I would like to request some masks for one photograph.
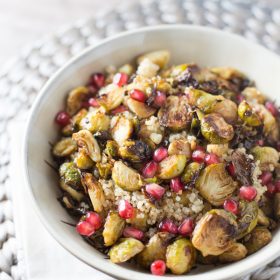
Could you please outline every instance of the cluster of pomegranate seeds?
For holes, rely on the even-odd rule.
[[[115,115],[121,113],[122,113],[129,110],[128,109],[126,106],[122,105],[119,106],[111,111],[111,114]]]
[[[155,183],[150,183],[152,184],[147,184],[145,187],[146,192],[152,197],[157,200],[161,199],[165,192],[165,188],[164,188],[161,186]]]
[[[149,162],[145,165],[143,169],[142,174],[145,178],[153,178],[155,175],[158,169],[158,163],[154,161],[151,161]]]
[[[140,240],[142,240],[144,236],[144,232],[136,228],[132,227],[126,227],[123,232],[123,236],[126,237],[130,237]]]
[[[86,216],[82,218],[76,226],[76,229],[79,234],[85,236],[91,236],[97,230],[102,226],[102,219],[99,214],[98,214],[94,212],[90,211],[91,212],[87,212]]]
[[[259,178],[264,186],[265,185],[266,185],[272,181],[273,175],[272,173],[268,171],[264,171],[260,176]]]
[[[153,160],[157,162],[159,162],[166,158],[168,156],[168,152],[167,148],[163,147],[160,147],[156,149],[153,154]]]
[[[213,153],[208,153],[210,154],[206,154],[205,157],[204,162],[208,165],[219,163],[220,161],[219,157],[215,154]]]
[[[70,116],[67,112],[63,111],[59,112],[58,112],[55,118],[55,122],[62,127],[63,127],[69,124],[70,122],[71,117]]]
[[[137,89],[133,89],[130,93],[130,97],[133,99],[143,103],[146,101],[147,97],[145,93],[144,92]]]
[[[228,167],[227,165],[227,170],[232,177],[234,177],[236,173],[235,168],[233,163],[229,163]]]
[[[170,184],[170,186],[171,190],[175,192],[176,193],[177,193],[183,190],[184,186],[180,178],[178,177],[176,178],[171,179]]]
[[[151,265],[150,269],[152,274],[154,275],[161,276],[165,274],[166,269],[166,265],[164,261],[162,260],[158,260],[154,261]]]
[[[168,232],[172,234],[177,234],[178,232],[178,228],[174,222],[170,219],[166,219],[162,221],[159,225],[159,230],[163,232]]]
[[[267,101],[265,104],[266,109],[275,117],[277,117],[279,113],[278,109],[273,102]]]
[[[113,78],[113,83],[116,85],[120,86],[120,87],[126,84],[127,84],[128,80],[128,75],[124,73],[116,73]]]
[[[201,150],[196,149],[196,150],[193,151],[192,156],[192,160],[199,163],[203,163],[205,158],[205,152]]]
[[[238,202],[236,200],[232,199],[227,199],[226,201],[225,199],[223,206],[225,210],[232,213],[236,215],[238,214]]]
[[[194,229],[194,222],[192,218],[187,218],[185,219],[184,219],[180,226],[179,225],[178,231],[180,235],[185,236],[191,235]]]
[[[160,91],[157,91],[153,102],[153,105],[157,107],[162,107],[166,102],[166,94]]]
[[[239,190],[239,197],[245,200],[249,201],[253,201],[255,198],[257,194],[257,192],[254,186],[242,186]]]
[[[91,84],[97,87],[98,89],[104,86],[105,84],[105,78],[104,74],[100,73],[94,73],[90,78],[90,80]]]
[[[124,219],[129,219],[133,217],[134,215],[134,209],[132,205],[126,200],[120,200],[118,206],[118,212],[120,217]]]

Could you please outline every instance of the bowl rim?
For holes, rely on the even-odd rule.
[[[95,257],[90,260],[83,258],[82,254],[67,244],[67,243],[60,235],[56,234],[56,231],[48,220],[41,212],[39,203],[36,200],[34,195],[29,172],[28,160],[29,154],[29,137],[34,119],[39,110],[39,106],[50,93],[49,89],[51,88],[52,84],[59,80],[61,74],[69,68],[73,67],[75,63],[91,52],[114,40],[136,34],[147,32],[181,30],[188,30],[200,32],[205,32],[224,36],[231,40],[239,41],[240,44],[244,44],[253,48],[263,52],[277,60],[280,66],[280,57],[276,54],[262,46],[254,42],[248,40],[239,35],[220,30],[212,27],[185,24],[159,25],[144,27],[119,33],[102,40],[96,44],[89,46],[77,55],[70,59],[65,65],[60,68],[51,76],[40,90],[30,111],[24,133],[22,155],[21,153],[25,185],[28,190],[32,206],[41,222],[47,230],[58,243],[69,252],[83,262],[92,267],[106,274],[119,279],[131,280],[132,274],[135,279],[139,279],[143,280],[147,277],[152,280],[157,280],[159,276],[145,274],[119,266],[97,267],[94,262]],[[169,275],[164,276],[165,279],[181,279],[198,280],[205,276],[210,280],[218,280],[227,279],[238,276],[240,277],[259,267],[262,267],[267,264],[280,255],[280,250],[275,246],[270,248],[266,247],[262,248],[259,252],[235,263],[229,264],[214,270],[207,271],[194,275],[169,276]],[[126,272],[131,271],[127,277]]]

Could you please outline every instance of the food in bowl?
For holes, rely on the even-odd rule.
[[[173,274],[186,274],[197,264],[214,264],[235,262],[259,250],[272,240],[271,231],[276,227],[280,212],[280,182],[278,109],[274,103],[266,98],[244,74],[232,68],[225,67],[205,68],[192,63],[168,66],[170,52],[163,50],[142,55],[133,63],[129,63],[117,68],[110,66],[102,73],[93,73],[87,85],[75,88],[68,94],[65,111],[59,112],[54,120],[61,128],[60,140],[53,146],[52,151],[59,172],[62,194],[59,200],[70,214],[78,218],[76,228],[78,233],[97,249],[107,255],[113,263],[133,262],[157,275],[163,275],[168,268]]]

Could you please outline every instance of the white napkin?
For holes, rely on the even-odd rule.
[[[16,236],[20,247],[23,251],[24,257],[24,265],[26,273],[26,279],[31,280],[74,280],[81,279],[85,280],[89,279],[94,280],[112,280],[114,279],[88,266],[73,256],[67,251],[59,245],[47,231],[41,223],[34,210],[29,203],[30,199],[27,188],[23,183],[23,174],[19,155],[21,155],[22,143],[24,131],[24,123],[18,122],[10,125],[9,129],[9,133],[11,137],[11,157],[10,174],[13,199],[14,216],[16,229]]]

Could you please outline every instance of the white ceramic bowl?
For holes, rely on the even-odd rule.
[[[89,48],[72,60],[55,74],[47,83],[41,91],[33,108],[29,120],[25,138],[24,161],[25,176],[31,192],[36,210],[46,228],[61,245],[82,261],[98,269],[119,279],[136,280],[158,280],[160,277],[153,276],[148,272],[142,271],[128,265],[117,265],[113,264],[92,247],[83,241],[73,228],[60,221],[72,221],[70,217],[57,201],[59,193],[57,179],[54,173],[43,160],[51,161],[49,142],[53,142],[57,136],[57,128],[54,123],[54,117],[59,110],[64,107],[65,95],[74,87],[85,84],[89,76],[93,72],[103,70],[108,64],[120,65],[145,52],[160,49],[168,49],[171,53],[171,63],[195,62],[205,66],[231,66],[241,70],[256,82],[259,89],[268,96],[280,103],[279,86],[280,60],[278,56],[261,47],[238,36],[226,33],[213,29],[203,27],[182,25],[173,25],[171,26],[161,26],[141,29],[124,33],[103,41],[99,44]],[[226,279],[243,275],[263,266],[280,255],[280,231],[274,234],[272,242],[261,250],[239,262],[224,266],[197,268],[187,275],[182,276],[166,275],[164,279],[184,279],[193,280],[204,279],[211,280]]]

